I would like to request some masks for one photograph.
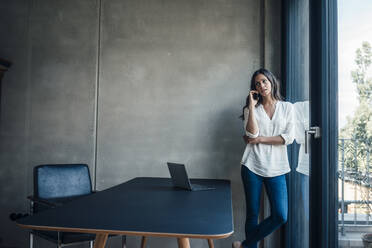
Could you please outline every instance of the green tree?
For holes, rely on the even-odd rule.
[[[348,155],[346,166],[349,168],[353,168],[358,171],[366,169],[366,161],[367,152],[370,151],[370,145],[372,142],[372,78],[368,74],[368,70],[372,62],[372,52],[370,42],[363,42],[362,47],[357,49],[355,61],[356,65],[356,69],[351,72],[352,81],[356,86],[359,104],[353,116],[349,118],[345,127],[341,129],[340,138],[349,138],[354,140],[346,143],[352,143],[354,144],[345,146],[353,151],[353,156]],[[357,148],[350,148],[356,144],[357,142]]]
[[[355,61],[356,65],[356,69],[351,72],[352,81],[356,86],[359,104],[353,116],[348,118],[346,126],[340,130],[340,138],[347,139],[342,142],[339,147],[339,161],[343,161],[345,166],[347,179],[352,181],[360,186],[365,186],[364,199],[372,200],[372,196],[370,190],[372,183],[369,174],[372,174],[372,165],[370,161],[369,154],[371,153],[372,135],[372,78],[369,76],[368,71],[371,64],[372,55],[371,46],[369,42],[363,42],[362,47],[357,49]],[[369,204],[364,205],[371,210],[371,205]]]

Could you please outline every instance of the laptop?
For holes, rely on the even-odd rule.
[[[173,163],[169,162],[167,163],[174,187],[182,188],[191,191],[211,190],[216,189],[205,185],[194,184],[191,184],[186,171],[185,165],[183,164]]]

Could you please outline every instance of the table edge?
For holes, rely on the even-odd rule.
[[[107,230],[97,229],[72,228],[62,227],[51,227],[41,226],[27,225],[15,223],[22,228],[29,229],[40,230],[51,231],[74,232],[84,233],[101,234],[125,235],[140,236],[168,237],[187,238],[213,239],[221,239],[226,238],[230,236],[235,232],[233,230],[227,233],[206,235],[198,234],[171,233],[144,232],[130,231]]]

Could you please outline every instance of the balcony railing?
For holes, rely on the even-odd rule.
[[[364,140],[350,139],[339,139],[339,164],[338,168],[339,182],[339,228],[342,235],[345,235],[345,229],[359,229],[365,227],[372,227],[371,209],[372,205],[372,175],[370,172],[370,143]]]

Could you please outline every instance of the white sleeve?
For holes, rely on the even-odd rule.
[[[310,102],[307,101],[303,102],[296,102],[294,105],[294,109],[295,115],[294,113],[295,133],[295,137],[296,143],[300,144],[304,144],[305,142],[305,137],[304,132],[305,134],[305,129],[308,129],[309,123],[309,103]]]
[[[285,129],[280,135],[284,140],[285,141],[285,145],[289,145],[293,143],[294,139],[295,128],[294,125],[294,112],[293,105],[290,103],[288,103],[287,106],[286,116],[283,118],[286,118],[286,124]]]
[[[247,108],[245,108],[244,111],[244,130],[246,135],[250,138],[257,138],[259,135],[259,129],[256,134],[253,134],[247,131],[246,128],[248,120],[249,113],[249,109]]]

